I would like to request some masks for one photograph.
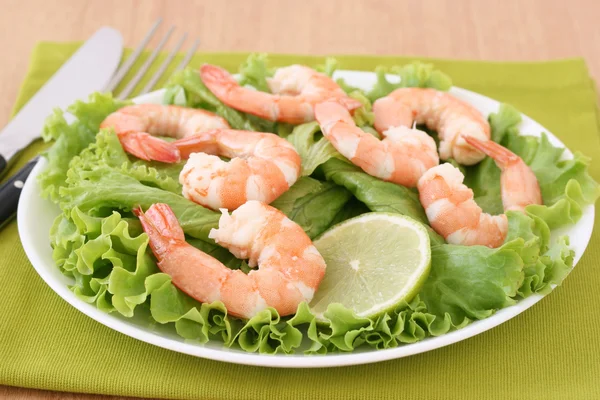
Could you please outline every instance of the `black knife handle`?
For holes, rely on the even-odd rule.
[[[8,164],[7,160],[1,155],[0,156],[0,176],[1,178],[6,171]]]
[[[0,186],[0,228],[10,221],[15,216],[17,209],[17,207],[22,189],[27,178],[38,161],[38,156],[29,162],[23,167],[13,176],[10,179]]]

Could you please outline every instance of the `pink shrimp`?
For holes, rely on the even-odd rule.
[[[273,201],[292,186],[299,177],[301,166],[300,156],[289,142],[275,134],[227,129],[219,129],[210,131],[173,142],[174,147],[178,148],[183,158],[190,157],[180,173],[180,182],[183,186],[183,195],[192,201],[215,210],[221,208],[233,210],[250,200],[258,200],[268,204]],[[218,156],[230,158],[229,162],[221,160]]]
[[[273,78],[268,79],[268,84],[273,94],[258,91],[243,87],[225,70],[217,66],[206,64],[201,67],[200,74],[204,83],[217,98],[230,107],[269,120],[298,124],[314,120],[314,104],[328,100],[334,100],[345,106],[349,110],[353,110],[362,106],[360,102],[347,96],[345,92],[329,77],[306,66],[294,65],[278,69]]]
[[[195,135],[203,131],[222,128],[229,128],[227,121],[213,113],[203,110],[169,105],[147,104],[141,104],[122,108],[111,114],[101,123],[100,128],[112,127],[116,132],[125,151],[141,159],[149,161],[154,160],[169,163],[181,161],[178,150],[169,143],[153,136],[159,135],[177,138],[183,138]]]
[[[452,158],[462,165],[474,165],[484,158],[485,154],[467,143],[461,135],[475,137],[481,140],[490,140],[490,126],[482,114],[471,105],[447,93],[432,89],[416,88],[401,88],[394,91],[387,96],[376,100],[373,105],[373,111],[375,115],[375,127],[377,131],[382,132],[392,127],[404,126],[411,127],[414,121],[425,124],[430,129],[436,130],[439,136],[439,153],[440,159],[445,160]]]
[[[450,164],[442,164],[427,171],[418,182],[419,196],[432,228],[446,239],[448,243],[467,245],[484,245],[492,248],[499,247],[505,241],[508,229],[508,221],[505,214],[495,215],[484,213],[474,200],[473,191],[463,184],[464,175],[459,170]],[[501,189],[504,211],[514,210],[523,212],[526,206],[532,204],[543,204],[538,181],[533,172],[522,159],[502,146],[492,141],[484,141],[468,136],[464,138],[470,145],[491,157],[501,170]]]
[[[356,126],[347,109],[335,102],[319,103],[315,108],[315,115],[324,135],[340,153],[367,173],[378,178],[410,187],[415,187],[422,174],[439,163],[435,142],[431,137],[424,132],[414,129],[403,127],[392,128],[383,132],[384,139],[380,140]]]
[[[238,258],[248,258],[248,266],[259,268],[246,274],[239,270],[231,270],[214,258],[185,242],[184,233],[176,217],[167,204],[154,204],[144,213],[139,207],[134,210],[150,240],[150,246],[158,262],[158,267],[171,277],[173,284],[193,298],[205,304],[220,300],[231,315],[248,319],[270,306],[275,308],[281,316],[293,314],[302,301],[310,302],[324,275],[326,266],[322,257],[302,228],[276,209],[256,201],[250,201],[239,208],[230,215],[226,212],[221,216],[218,229],[211,230],[209,236],[221,245],[227,248]]]

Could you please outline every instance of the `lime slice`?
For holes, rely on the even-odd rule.
[[[427,232],[422,224],[408,217],[396,214],[382,213],[367,213],[340,223],[323,234],[314,243],[327,264],[326,273],[310,305],[317,318],[321,320],[330,303],[340,303],[361,317],[372,317],[394,308],[403,301],[408,301],[416,294],[428,275],[431,262],[430,242]]]

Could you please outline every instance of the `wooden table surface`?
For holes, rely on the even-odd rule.
[[[159,17],[201,39],[201,51],[247,51],[328,54],[335,53],[409,55],[466,59],[531,61],[584,56],[594,79],[600,80],[600,0],[506,0],[502,1],[464,0],[416,0],[412,1],[386,0],[235,0],[231,1],[203,0],[152,0],[0,0],[0,22],[3,32],[0,36],[0,47],[4,56],[0,74],[0,127],[6,123],[21,82],[27,70],[31,50],[37,41],[77,41],[87,39],[100,25],[111,25],[122,32],[126,46],[135,46],[155,19]],[[0,386],[0,398],[23,399],[125,399],[120,397],[73,394]]]

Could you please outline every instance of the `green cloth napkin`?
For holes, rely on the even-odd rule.
[[[410,357],[374,364],[342,368],[294,370],[242,366],[187,356],[147,344],[111,330],[84,315],[59,298],[37,275],[24,253],[18,237],[17,225],[14,221],[0,233],[0,384],[67,391],[152,397],[224,399],[242,398],[263,399],[305,398],[310,399],[420,398],[425,399],[600,399],[600,331],[599,292],[600,233],[596,229],[588,250],[564,284],[530,310],[490,331],[451,346]],[[598,109],[595,89],[583,59],[540,63],[497,63],[466,61],[430,60],[450,75],[455,84],[513,105],[545,126],[573,150],[580,150],[594,159],[590,173],[600,182],[600,154]],[[16,103],[15,112],[75,50],[79,44],[41,43],[34,50],[30,69]],[[390,65],[409,62],[407,57],[338,56],[342,68],[372,70],[378,65]],[[203,62],[212,62],[234,71],[247,54],[197,54],[190,65],[197,67]],[[324,62],[322,56],[272,55],[273,65],[301,63],[314,65]],[[15,169],[41,149],[38,142],[27,150]]]

